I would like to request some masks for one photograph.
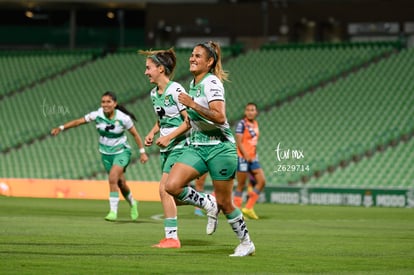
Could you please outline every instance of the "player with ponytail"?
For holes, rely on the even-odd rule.
[[[91,112],[80,118],[70,121],[51,130],[51,133],[54,137],[63,131],[94,121],[99,135],[99,152],[101,153],[102,161],[109,178],[109,194],[110,210],[105,218],[108,222],[117,220],[119,197],[119,190],[130,206],[130,215],[132,220],[136,220],[139,216],[137,202],[133,197],[130,189],[126,182],[124,173],[131,160],[132,149],[127,140],[125,133],[127,131],[132,135],[139,148],[140,158],[141,163],[145,163],[148,159],[142,140],[133,122],[137,118],[123,106],[118,105],[116,95],[110,91],[106,91],[101,98],[101,106],[98,110]]]

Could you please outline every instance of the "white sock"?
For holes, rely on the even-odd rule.
[[[117,192],[115,196],[115,192],[111,192],[110,195],[109,199],[110,205],[110,211],[117,213],[119,200],[119,195]]]
[[[177,222],[177,217],[172,217],[174,218],[166,218],[164,221],[165,237],[168,238],[178,239],[178,235],[177,233],[178,229]]]
[[[250,238],[248,230],[245,222],[243,218],[242,214],[239,215],[232,219],[229,219],[229,217],[226,218],[229,220],[227,220],[230,225],[237,236],[239,238],[240,242],[247,243],[251,242],[250,241]],[[241,210],[236,209],[235,212],[235,214],[237,210],[239,211]]]

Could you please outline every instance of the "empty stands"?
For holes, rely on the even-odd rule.
[[[231,82],[225,84],[228,116],[232,125],[243,116],[244,105],[250,101],[258,103],[261,135],[258,149],[261,163],[265,171],[269,185],[306,184],[313,186],[413,186],[412,175],[409,164],[413,162],[412,149],[414,88],[413,80],[414,50],[405,48],[398,52],[392,45],[365,44],[360,46],[284,47],[272,49],[268,48],[247,52],[235,57],[226,51],[224,68],[230,72]],[[0,157],[0,171],[3,177],[84,178],[106,179],[97,150],[97,134],[91,124],[67,131],[54,138],[48,136],[50,129],[64,122],[81,116],[99,107],[102,93],[110,89],[118,94],[120,102],[136,114],[138,121],[136,125],[143,138],[156,120],[148,95],[151,87],[144,73],[145,59],[134,50],[109,54],[33,86],[26,87],[24,91],[0,99],[1,120],[2,125],[0,149],[4,152]],[[137,180],[158,180],[160,171],[158,149],[154,146],[148,149],[151,159],[145,166],[137,162],[138,154],[135,150],[133,161],[128,169],[127,178]],[[174,78],[187,87],[190,80],[188,73],[188,59],[191,49],[177,50],[178,58],[177,70]],[[22,82],[15,88],[5,88],[5,92],[27,85]],[[285,158],[279,160],[277,153],[284,154]],[[57,75],[55,71],[47,73]],[[11,76],[19,78],[17,73]],[[43,75],[34,78],[43,79]]]

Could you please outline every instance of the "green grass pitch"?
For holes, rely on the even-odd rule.
[[[161,204],[157,202],[139,202],[140,218],[135,222],[128,220],[129,209],[125,201],[120,201],[119,218],[118,222],[106,222],[103,218],[108,210],[108,202],[98,200],[41,199],[0,197],[0,274],[226,274],[414,274],[414,209],[283,205],[267,204],[257,204],[256,211],[262,219],[246,221],[256,248],[256,256],[240,258],[228,257],[239,242],[221,213],[219,221],[219,227],[212,237],[205,234],[206,218],[194,216],[192,206],[179,207],[179,233],[182,249],[157,249],[150,246],[164,237],[163,220],[155,218],[162,216]]]

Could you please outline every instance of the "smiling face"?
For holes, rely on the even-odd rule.
[[[115,109],[117,105],[117,102],[113,100],[113,99],[111,96],[107,95],[103,96],[102,95],[101,102],[101,107],[102,107],[105,114],[109,117],[111,117],[114,112]]]
[[[193,50],[191,55],[189,59],[190,67],[189,69],[191,73],[195,76],[203,75],[209,72],[210,70],[210,66],[213,64],[214,60],[211,56],[209,59],[207,51],[203,46],[196,46]]]
[[[157,66],[154,61],[150,58],[147,58],[146,61],[146,69],[144,74],[149,78],[150,83],[157,84],[162,71],[162,66]]]

